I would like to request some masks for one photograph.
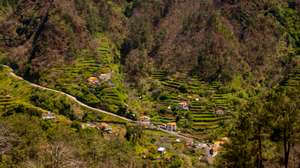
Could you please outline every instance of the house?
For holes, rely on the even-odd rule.
[[[97,125],[97,129],[101,130],[108,133],[112,133],[112,128],[109,124],[105,123],[99,123],[101,124]]]
[[[100,80],[103,81],[107,81],[111,79],[112,77],[112,72],[110,72],[108,73],[100,74],[99,77]]]
[[[87,123],[84,123],[81,125],[82,129],[91,128],[97,128],[97,125],[94,123],[89,123],[91,122]]]
[[[141,118],[140,116],[139,124],[143,126],[150,126],[151,125],[151,121],[150,117],[146,116],[142,116]]]
[[[166,130],[171,131],[176,131],[177,127],[177,126],[176,122],[170,122],[172,123],[167,123],[166,126]]]
[[[166,148],[164,147],[160,147],[156,150],[160,153],[163,154],[166,152]]]
[[[224,110],[220,109],[219,109],[215,111],[215,114],[220,116],[225,114]]]
[[[213,146],[212,144],[211,153],[212,157],[215,157],[222,148],[224,144],[228,142],[230,140],[226,137],[223,138],[214,142]]]
[[[109,126],[103,130],[106,131],[104,132],[111,134],[112,132],[112,128],[113,127]]]
[[[140,121],[146,122],[150,122],[151,118],[150,120],[150,117],[146,116],[142,116],[141,118],[140,116]]]
[[[165,129],[167,128],[167,125],[165,124],[163,124],[158,126],[160,127],[158,128]]]
[[[91,84],[95,85],[99,84],[99,82],[98,78],[94,77],[89,77],[88,79],[88,83]]]
[[[189,110],[189,106],[187,102],[185,101],[183,101],[179,103],[179,107],[184,110]]]
[[[42,119],[45,120],[52,120],[56,118],[54,114],[50,112],[49,112],[45,114],[42,114]]]
[[[97,126],[98,129],[103,130],[104,130],[110,126],[106,123],[101,123]]]

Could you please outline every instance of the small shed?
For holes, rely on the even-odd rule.
[[[111,79],[112,77],[112,72],[110,72],[108,73],[100,74],[99,77],[100,80],[103,81],[107,81]]]
[[[147,116],[141,116],[139,119],[138,123],[143,126],[150,126],[151,124],[151,118]]]
[[[110,126],[106,123],[101,123],[98,125],[98,129],[103,130],[104,130]]]
[[[156,150],[160,153],[163,154],[166,152],[166,148],[164,147],[160,147]]]
[[[54,114],[50,112],[49,112],[45,114],[42,114],[42,119],[45,120],[52,120],[56,118]]]
[[[215,111],[215,114],[220,116],[225,114],[225,113],[223,109],[219,109]]]
[[[89,76],[88,81],[90,84],[95,84],[93,85],[99,84],[99,81],[97,77],[90,77]]]
[[[177,126],[176,122],[170,122],[172,123],[167,123],[166,128],[168,131],[176,131],[177,127]]]
[[[179,107],[184,110],[189,110],[189,106],[187,102],[185,101],[183,101],[179,103]]]
[[[150,120],[150,117],[146,116],[141,116],[140,119],[140,121],[146,122],[150,122],[151,118]]]

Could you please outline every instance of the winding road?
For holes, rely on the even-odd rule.
[[[65,96],[69,98],[80,105],[84,107],[97,112],[102,113],[115,117],[119,118],[123,120],[131,122],[136,122],[132,120],[125,117],[120,116],[110,112],[103,110],[95,108],[94,108],[83,103],[75,98],[75,97],[64,92],[52,89],[42,86],[32,83],[26,80],[19,76],[18,76],[11,70],[12,71],[8,74],[12,77],[16,78],[16,79],[25,81],[28,84],[33,87],[38,88],[42,90],[45,90],[53,92],[58,93]],[[10,69],[12,69],[8,66],[4,65],[6,67]]]
[[[5,67],[9,69],[10,69],[10,71],[8,75],[19,80],[25,81],[28,84],[33,87],[43,90],[45,90],[57,93],[65,96],[69,98],[80,105],[88,109],[101,113],[109,115],[114,117],[119,118],[126,121],[134,123],[138,123],[137,122],[132,120],[125,117],[120,116],[110,112],[96,108],[90,106],[85,104],[78,100],[73,96],[64,92],[52,89],[42,86],[32,83],[26,80],[21,77],[16,75],[10,67],[6,65],[2,65]],[[157,130],[170,134],[179,138],[181,138],[187,141],[193,141],[194,139],[190,137],[185,136],[173,131],[169,131],[161,128],[158,127],[160,126],[155,126]]]

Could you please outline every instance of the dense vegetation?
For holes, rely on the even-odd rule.
[[[296,0],[185,0],[100,0],[0,0],[0,64],[6,64],[26,80],[70,94],[85,104],[136,120],[143,115],[149,116],[154,124],[176,122],[180,132],[208,142],[224,137],[230,139],[214,163],[214,167],[299,167],[300,146],[299,85],[300,25],[300,2]],[[64,95],[35,88],[24,81],[10,75],[11,69],[0,66],[0,167],[60,167],[202,167],[198,157],[204,152],[188,148],[182,143],[174,143],[176,138],[157,131],[144,130],[119,119],[83,107]],[[100,122],[113,123],[122,130],[119,136],[108,136],[94,129],[81,129],[81,123]],[[59,117],[56,122],[42,120],[41,116],[50,111]],[[162,159],[155,149],[161,145],[167,146],[168,152]],[[188,103],[188,110],[180,107],[182,102]]]
[[[241,107],[241,112],[237,113],[232,120],[232,124],[229,131],[229,136],[232,138],[225,151],[221,157],[220,167],[226,166],[231,167],[280,167],[280,165],[287,167],[299,166],[299,146],[300,130],[299,109],[300,101],[299,92],[300,77],[299,65],[280,86],[274,90],[269,92],[261,90],[257,97],[251,98],[247,104],[243,107]]]

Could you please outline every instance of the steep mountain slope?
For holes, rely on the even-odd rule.
[[[164,128],[166,124],[176,124],[178,132],[209,142],[229,136],[234,140],[225,153],[221,167],[246,167],[233,165],[244,165],[243,161],[248,162],[250,167],[263,160],[272,166],[282,164],[282,150],[279,146],[285,134],[284,130],[288,120],[293,122],[293,129],[288,130],[292,135],[282,143],[291,142],[296,146],[300,143],[293,139],[299,139],[298,116],[294,115],[299,112],[299,61],[296,56],[300,54],[300,0],[115,0],[0,0],[0,64],[8,65],[19,75],[36,84],[68,93],[87,105],[106,110],[133,120],[149,116],[152,123]],[[11,70],[0,66],[0,166],[16,165],[21,167],[25,165],[58,167],[65,164],[69,167],[75,167],[71,163],[82,167],[202,167],[199,157],[212,155],[189,142],[184,142],[158,131],[146,130],[130,125],[122,125],[121,131],[108,138],[104,135],[103,130],[85,129],[80,126],[87,124],[93,127],[94,122],[111,122],[120,124],[119,120],[83,107],[70,98],[59,94],[37,89],[9,75]],[[41,117],[50,111],[59,117],[58,122],[42,121]],[[156,147],[165,146],[168,151],[165,155],[158,153]],[[62,158],[55,158],[57,149],[62,149]],[[230,150],[234,149],[248,155],[242,156]],[[297,152],[293,145],[293,157]],[[291,111],[286,118],[285,111]],[[21,137],[16,143],[15,137]],[[267,101],[262,106],[260,101]],[[35,138],[30,144],[30,139]]]
[[[202,78],[208,80],[220,80],[227,81],[232,79],[237,74],[243,74],[247,78],[253,75],[256,81],[268,79],[273,80],[278,80],[286,67],[282,64],[288,55],[297,52],[299,53],[299,49],[293,50],[294,44],[299,45],[299,17],[296,10],[288,7],[287,1],[262,1],[258,0],[250,1],[243,0],[235,1],[170,1],[166,0],[162,1],[134,1],[131,9],[129,23],[129,35],[123,47],[124,54],[127,58],[129,72],[136,73],[136,72],[151,71],[152,66],[172,73],[180,71],[198,74]],[[149,62],[154,65],[149,67]]]
[[[69,64],[80,49],[93,47],[92,39],[92,35],[98,32],[109,30],[112,35],[117,39],[122,37],[122,16],[118,16],[122,10],[121,7],[111,1],[102,2],[84,1],[35,1],[21,0],[19,1],[4,1],[1,10],[4,14],[4,18],[1,24],[1,46],[6,48],[9,55],[8,61],[14,64],[19,71],[29,78],[35,75],[39,76],[39,72],[55,65]]]
[[[0,61],[10,66],[24,78],[42,85],[69,93],[89,105],[107,110],[136,120],[139,115],[147,114],[165,121],[179,120],[180,115],[173,111],[168,117],[172,120],[164,120],[165,116],[156,111],[162,111],[173,103],[161,103],[159,97],[170,96],[179,101],[187,100],[193,102],[189,97],[201,97],[205,101],[199,103],[207,107],[204,112],[215,112],[225,104],[232,104],[236,101],[254,94],[253,88],[275,86],[293,66],[291,59],[299,52],[300,34],[300,19],[298,11],[299,2],[293,1],[267,1],[255,0],[250,2],[245,0],[231,1],[220,0],[204,1],[137,0],[129,1],[112,0],[106,1],[80,0],[64,1],[53,0],[41,1],[20,0],[10,1],[1,1],[0,48]],[[155,79],[151,77],[156,73],[161,77]],[[230,107],[231,110],[238,107],[240,103],[235,103],[235,107]],[[203,120],[189,118],[190,122]],[[224,82],[225,86],[221,87],[219,82]],[[227,94],[224,99],[221,94]]]
[[[123,3],[116,1],[92,1],[88,0],[84,1],[33,1],[21,0],[19,1],[4,1],[1,5],[2,16],[3,20],[0,25],[1,47],[1,60],[12,67],[25,78],[52,88],[63,90],[75,96],[79,99],[91,105],[104,108],[110,111],[116,112],[124,109],[126,96],[125,91],[123,87],[119,61],[120,54],[117,48],[126,34],[124,23],[126,18],[122,15]],[[103,83],[101,87],[94,86],[92,90],[88,88],[92,86],[88,82],[88,78],[98,76],[104,73],[109,73],[113,74],[110,80]],[[125,115],[126,111],[122,110],[124,111],[119,112]]]
[[[105,34],[121,51],[122,59],[129,76],[140,77],[133,74],[145,74],[155,67],[173,73],[178,71],[198,74],[202,78],[208,80],[220,80],[227,81],[233,79],[236,74],[243,74],[247,78],[253,75],[257,81],[268,79],[277,81],[285,69],[286,60],[287,56],[299,53],[299,49],[295,49],[295,45],[299,45],[299,19],[297,12],[297,3],[290,1],[231,1],[220,0],[199,2],[191,0],[187,1],[175,1],[165,0],[159,1],[147,0],[119,1],[115,0],[105,1],[94,1],[90,0],[78,1],[57,1],[53,0],[45,1],[30,1],[26,0],[10,1],[4,0],[1,5],[1,47],[9,56],[5,59],[29,79],[37,80],[43,71],[55,66],[71,64],[82,49],[91,50],[91,55],[95,56],[100,54],[95,53],[97,46],[96,34],[100,32]]]

